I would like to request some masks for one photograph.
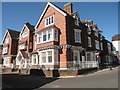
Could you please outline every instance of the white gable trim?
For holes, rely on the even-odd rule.
[[[30,31],[26,24],[25,23],[22,29],[22,30],[19,35],[21,35],[21,34],[26,26],[27,30],[29,30]]]
[[[24,58],[20,50],[17,55],[16,59],[18,59],[18,56],[21,54],[23,60]]]
[[[7,31],[10,37],[12,36],[10,35],[8,30],[7,30],[2,41],[2,44],[4,40],[7,33]]]
[[[40,17],[35,27],[35,31],[37,28],[37,27],[43,16],[49,5],[50,6],[52,7],[65,16],[67,16],[67,14],[58,8],[54,5],[52,3],[48,2]]]

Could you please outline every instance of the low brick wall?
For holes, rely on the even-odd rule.
[[[78,70],[59,70],[60,77],[61,76],[77,76]]]
[[[20,69],[18,72],[22,74],[29,74],[29,70],[27,69]]]
[[[10,68],[3,68],[2,71],[4,73],[11,73],[12,71],[12,69]]]

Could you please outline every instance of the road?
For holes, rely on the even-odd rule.
[[[81,75],[77,77],[61,78],[45,78],[38,76],[23,75],[13,74],[3,74],[2,79],[3,83],[2,84],[3,88],[31,88],[37,90],[39,90],[41,88],[118,88],[118,69],[115,69],[111,70],[106,70],[98,72],[92,74],[86,75],[85,76]]]
[[[106,70],[98,72],[84,76],[79,76],[75,78],[68,78],[60,79],[48,84],[41,87],[42,88],[118,88],[118,69],[113,69],[115,70]]]

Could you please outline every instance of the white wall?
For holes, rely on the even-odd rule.
[[[120,40],[118,41],[112,41],[113,46],[116,48],[117,49],[115,50],[120,52]]]

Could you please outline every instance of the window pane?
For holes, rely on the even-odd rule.
[[[48,40],[51,40],[52,38],[52,31],[50,29],[48,32]]]
[[[42,63],[46,63],[46,52],[42,52]]]
[[[52,51],[48,51],[48,63],[52,63]]]

